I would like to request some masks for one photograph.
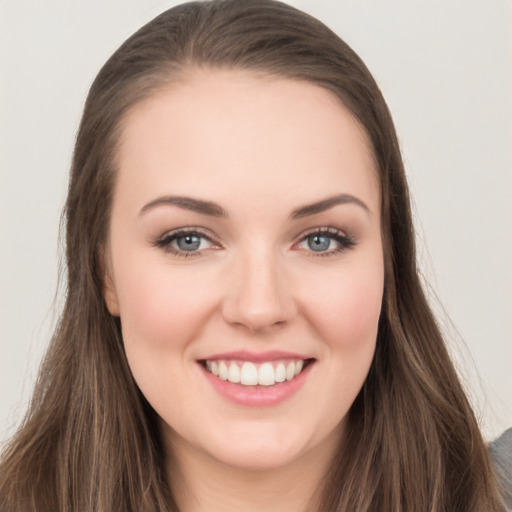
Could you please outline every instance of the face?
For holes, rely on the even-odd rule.
[[[108,246],[105,297],[110,313],[120,317],[127,358],[136,382],[161,419],[163,435],[168,449],[194,457],[208,457],[230,467],[273,468],[303,460],[309,452],[332,453],[343,433],[345,417],[367,375],[374,352],[383,291],[383,261],[380,225],[380,193],[371,151],[359,124],[330,92],[306,82],[257,76],[243,71],[197,71],[134,107],[125,120],[118,156],[119,173],[115,188]]]

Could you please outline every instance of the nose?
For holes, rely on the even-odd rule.
[[[259,254],[242,255],[234,262],[229,270],[231,277],[226,280],[227,287],[222,307],[222,313],[225,321],[232,325],[241,326],[254,333],[261,332],[284,325],[292,319],[296,312],[296,308],[291,289],[286,282],[285,274],[278,261],[278,256],[260,252]]]

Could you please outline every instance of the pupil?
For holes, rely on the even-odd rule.
[[[313,235],[308,238],[308,244],[310,248],[314,251],[323,251],[329,249],[330,242],[330,238],[326,236],[322,235]]]
[[[182,236],[177,238],[177,243],[178,247],[182,250],[189,251],[198,249],[200,245],[200,237],[193,235]]]

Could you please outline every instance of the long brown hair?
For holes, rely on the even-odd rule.
[[[209,3],[195,2],[168,9],[129,38],[104,65],[90,89],[76,141],[65,213],[66,233],[67,293],[65,306],[40,373],[31,408],[20,430],[5,450],[0,465],[0,509],[5,512],[150,511],[177,510],[166,481],[156,414],[137,388],[125,359],[119,321],[108,313],[103,298],[103,249],[108,231],[112,195],[115,184],[117,143],[127,113],[134,105],[194,67],[243,69],[307,81],[333,92],[366,129],[378,167],[382,201],[382,227],[385,257],[385,288],[375,357],[365,383],[349,412],[346,435],[321,488],[319,511],[440,512],[499,511],[499,500],[488,455],[476,421],[454,369],[418,278],[408,189],[393,122],[379,88],[360,58],[337,36],[317,20],[285,4],[268,0],[215,0]]]

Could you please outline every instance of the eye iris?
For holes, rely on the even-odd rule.
[[[196,235],[185,235],[177,238],[176,242],[179,248],[180,249],[186,251],[191,251],[196,250],[199,248],[201,241],[200,237]]]
[[[331,240],[328,236],[315,234],[315,235],[309,236],[307,240],[309,248],[314,251],[324,251],[329,249],[330,244]]]

